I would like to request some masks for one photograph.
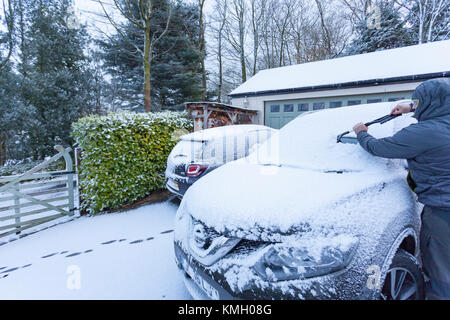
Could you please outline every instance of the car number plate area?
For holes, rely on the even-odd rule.
[[[185,259],[181,259],[181,265],[182,265],[185,272],[187,273],[200,289],[202,289],[210,298],[214,300],[218,300],[219,299],[219,295],[218,291],[197,273],[194,270],[187,262]]]
[[[168,179],[168,180],[167,184],[172,188],[178,191],[179,191],[179,187],[178,182],[177,182],[172,179]]]

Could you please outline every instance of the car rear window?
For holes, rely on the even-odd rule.
[[[190,140],[181,140],[181,141],[177,143],[177,144],[172,151],[172,156],[175,157],[185,157],[193,160],[198,158],[202,156],[201,155],[203,143],[202,141]]]

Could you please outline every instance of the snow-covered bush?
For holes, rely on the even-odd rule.
[[[91,116],[83,118],[72,125],[72,135],[82,149],[82,159],[79,172],[81,208],[92,214],[96,214],[103,210],[117,208],[126,203],[132,202],[164,187],[164,173],[166,166],[167,157],[177,141],[176,137],[179,130],[192,130],[192,124],[185,113],[173,112],[151,113],[141,113],[124,112],[120,113],[112,113],[105,116]]]

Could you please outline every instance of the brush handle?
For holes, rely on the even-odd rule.
[[[402,114],[399,114],[395,115],[387,115],[364,124],[367,126],[369,126],[376,123],[384,124],[384,123],[389,121],[401,115]]]

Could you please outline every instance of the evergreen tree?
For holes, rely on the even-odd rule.
[[[199,100],[202,94],[201,73],[199,66],[201,55],[196,45],[199,37],[198,14],[196,6],[177,1],[172,9],[168,33],[158,42],[154,49],[153,55],[151,79],[152,87],[152,110],[160,110],[164,108],[179,107],[187,100]],[[137,111],[143,111],[143,72],[142,59],[130,42],[143,49],[144,35],[133,23],[129,22],[124,25],[126,41],[123,36],[118,34],[99,42],[100,46],[103,50],[103,57],[105,70],[111,77],[110,96],[116,97],[114,104],[123,109],[129,109]],[[160,10],[151,30],[161,30],[165,25],[167,18],[168,11]],[[164,9],[166,0],[161,5]]]
[[[98,101],[95,96],[98,89],[95,76],[85,51],[89,43],[89,39],[85,27],[74,28],[67,23],[71,17],[71,12],[68,10],[71,4],[71,0],[27,0],[27,28],[25,36],[27,51],[23,56],[29,57],[28,61],[22,61],[27,70],[22,82],[22,95],[29,117],[26,128],[27,134],[22,142],[29,145],[34,159],[41,159],[46,156],[54,153],[53,146],[56,144],[71,145],[73,141],[70,136],[72,122],[99,109]]]
[[[383,1],[378,4],[381,14],[380,25],[373,27],[369,24],[367,19],[362,20],[356,27],[356,32],[355,37],[346,50],[345,55],[349,55],[365,53],[388,49],[396,48],[414,44],[411,33],[405,26],[406,22],[402,20],[398,11],[393,7]]]
[[[23,106],[18,98],[18,76],[12,72],[12,68],[11,63],[7,63],[0,70],[0,165],[4,164],[6,159],[16,156],[18,152],[14,152],[16,138],[21,132],[22,124],[23,126],[22,120],[25,114]]]

